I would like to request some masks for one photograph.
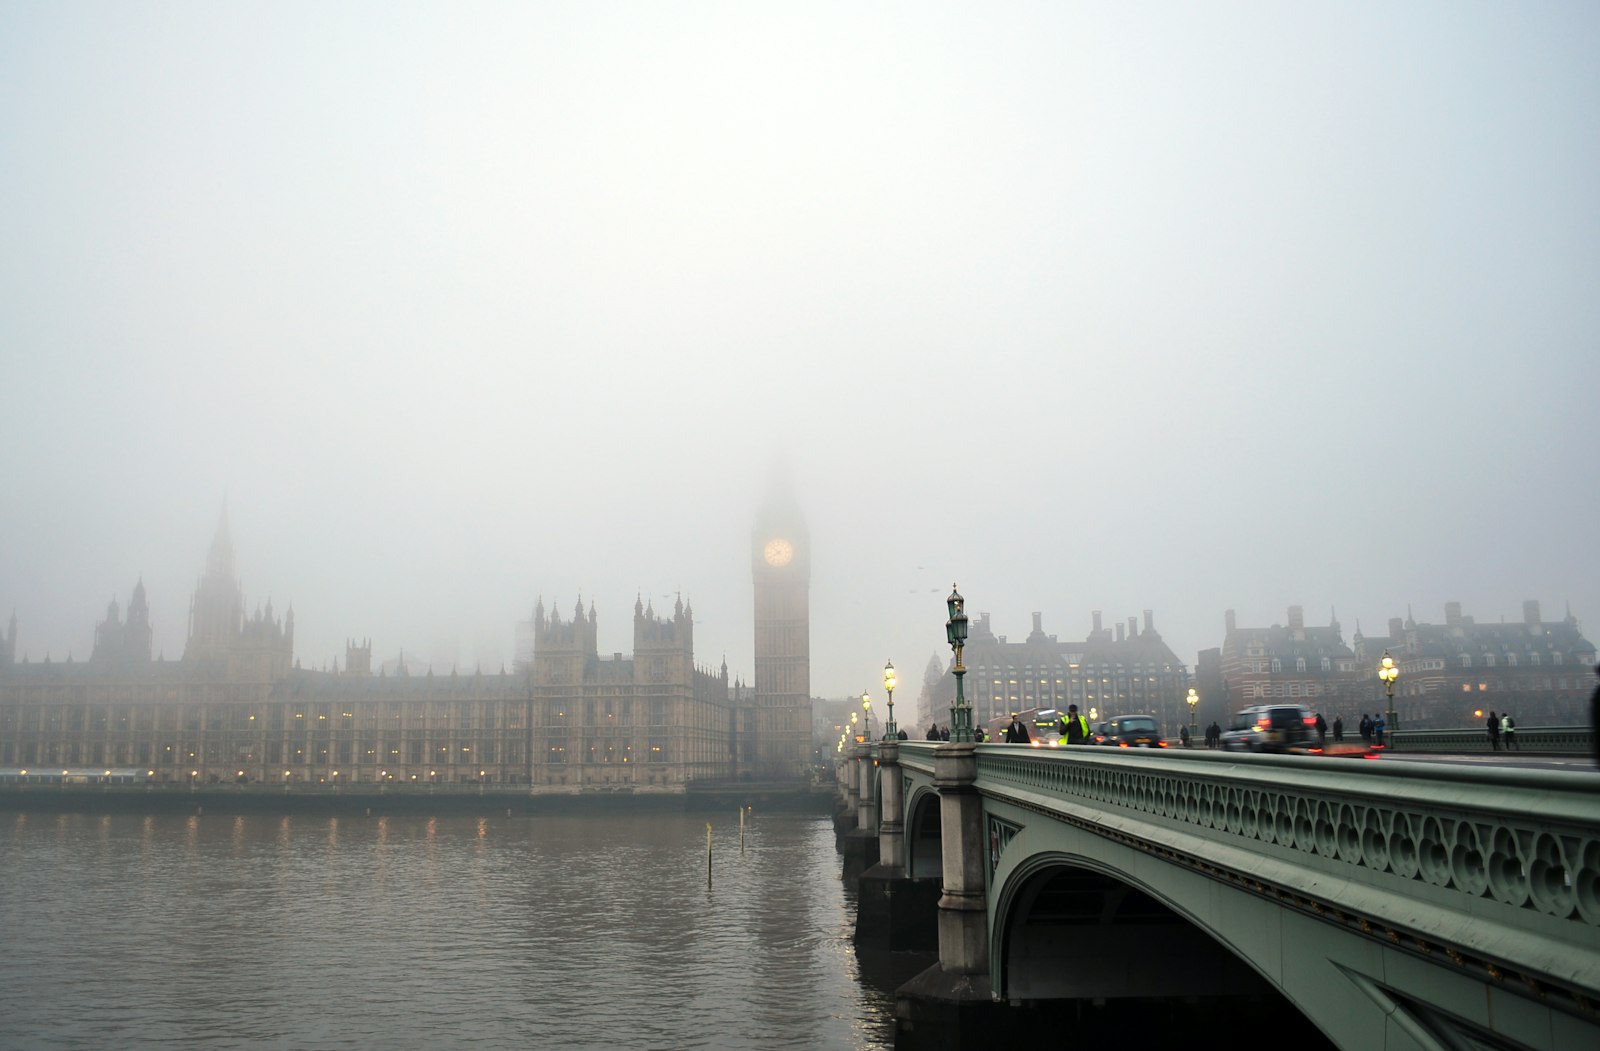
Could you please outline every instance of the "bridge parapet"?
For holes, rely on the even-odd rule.
[[[1401,730],[1389,734],[1391,746],[1398,752],[1434,753],[1489,753],[1494,750],[1485,726],[1427,730]],[[1539,727],[1515,728],[1513,751],[1555,754],[1594,754],[1594,729],[1588,726],[1547,726]]]

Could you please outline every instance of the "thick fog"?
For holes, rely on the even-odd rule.
[[[1247,626],[1283,622],[1287,605],[1379,633],[1394,614],[1440,622],[1447,599],[1482,621],[1520,618],[1523,598],[1540,599],[1546,617],[1600,617],[1594,429],[1600,294],[1600,5],[1451,3],[1357,4],[21,4],[0,5],[0,619],[16,611],[19,658],[86,659],[107,603],[145,581],[159,651],[181,656],[190,596],[225,505],[248,603],[295,609],[299,661],[327,667],[350,637],[372,637],[375,659],[498,671],[534,604],[596,606],[602,651],[630,651],[634,599],[693,602],[698,661],[752,677],[751,526],[777,465],[787,463],[811,530],[812,692],[875,692],[889,657],[912,693],[931,654],[945,658],[943,600],[952,583],[1015,640],[1037,610],[1063,640],[1146,610],[1183,661],[1220,642],[1225,608]]]

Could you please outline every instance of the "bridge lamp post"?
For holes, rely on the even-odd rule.
[[[862,696],[863,724],[864,736],[867,741],[872,740],[871,727],[871,702],[869,694],[865,693]]]
[[[1384,682],[1387,698],[1388,709],[1386,713],[1386,732],[1392,733],[1398,729],[1398,721],[1397,714],[1394,708],[1394,683],[1399,673],[1396,663],[1386,649],[1382,656],[1378,671],[1379,678]]]
[[[850,728],[849,732],[852,739],[859,742],[860,738],[857,735],[857,727],[859,720],[858,713],[851,711]]]
[[[968,634],[968,618],[964,611],[964,599],[954,586],[947,600],[948,619],[946,624],[947,640],[954,653],[953,673],[956,679],[956,698],[951,710],[950,737],[951,742],[970,742],[974,740],[972,720],[972,709],[964,697],[963,678],[966,670],[962,661],[964,643]]]
[[[888,698],[888,715],[885,728],[885,739],[898,739],[898,728],[894,718],[893,707],[893,692],[897,683],[896,673],[891,661],[886,661],[884,669],[884,683]]]
[[[1192,687],[1188,688],[1186,702],[1189,707],[1191,717],[1190,724],[1190,734],[1191,742],[1196,730],[1196,712],[1199,701],[1199,697],[1195,688]]]

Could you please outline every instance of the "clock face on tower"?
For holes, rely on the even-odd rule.
[[[777,567],[785,566],[792,560],[794,553],[792,545],[788,540],[781,538],[774,538],[766,543],[763,551],[766,562],[770,565]]]

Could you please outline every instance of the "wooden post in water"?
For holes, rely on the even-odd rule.
[[[708,890],[712,885],[712,824],[707,821],[706,826],[707,860],[707,882]]]
[[[739,843],[741,857],[744,853],[745,814],[745,807],[741,806],[739,813],[740,822],[739,823]]]

